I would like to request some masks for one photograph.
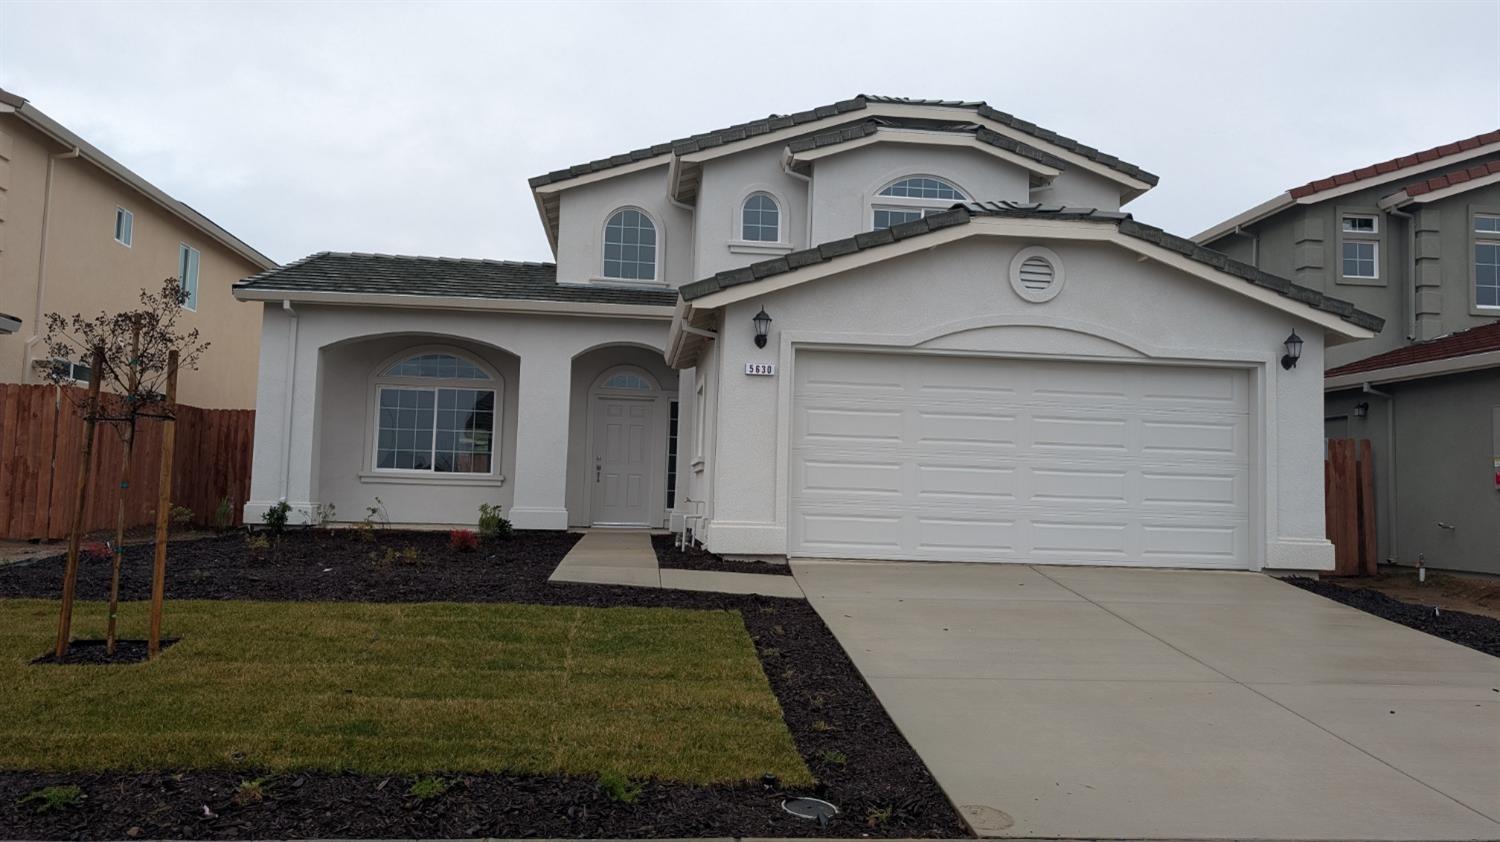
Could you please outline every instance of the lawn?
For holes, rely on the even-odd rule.
[[[0,769],[47,771],[211,769],[348,771],[374,775],[460,772],[589,775],[611,772],[635,778],[705,784],[755,780],[769,771],[791,786],[812,783],[737,612],[646,608],[593,608],[507,604],[393,604],[212,601],[168,602],[166,633],[182,639],[153,663],[124,666],[32,666],[29,661],[50,649],[57,603],[12,598],[0,603]],[[85,635],[103,631],[101,604],[80,602],[74,630]],[[144,605],[127,603],[122,608],[122,636],[144,637]]]

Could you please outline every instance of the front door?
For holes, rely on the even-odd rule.
[[[593,437],[593,482],[592,521],[598,525],[649,525],[655,471],[657,467],[652,439],[654,401],[623,398],[596,397]]]

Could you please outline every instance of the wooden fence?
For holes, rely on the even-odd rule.
[[[66,538],[75,498],[78,465],[83,449],[85,426],[74,399],[81,403],[83,389],[45,385],[0,384],[0,539]],[[195,525],[212,526],[221,500],[229,499],[231,524],[239,525],[244,502],[248,497],[254,421],[254,410],[213,410],[179,405],[177,414],[172,503],[192,510]],[[112,425],[100,424],[95,438],[94,461],[84,519],[85,531],[113,529],[120,492],[118,479],[125,443]],[[126,497],[127,528],[154,523],[161,455],[162,423],[147,418],[139,425],[132,463],[132,481]]]
[[[1336,565],[1332,575],[1365,575],[1375,573],[1378,561],[1373,464],[1371,442],[1367,439],[1328,439],[1325,463],[1325,512],[1327,535],[1336,548]]]

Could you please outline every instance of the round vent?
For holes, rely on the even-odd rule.
[[[1056,253],[1047,248],[1033,246],[1022,249],[1014,258],[1010,268],[1010,280],[1013,288],[1023,299],[1035,303],[1049,301],[1060,292],[1064,281],[1064,275],[1062,265]]]

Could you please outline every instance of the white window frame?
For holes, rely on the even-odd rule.
[[[67,380],[69,383],[87,385],[91,379],[77,377],[78,369],[90,370],[88,364],[60,358],[51,358],[50,363],[55,368],[63,366],[68,366],[68,373]],[[94,373],[90,371],[90,378],[94,377]]]
[[[1359,210],[1339,208],[1338,213],[1339,226],[1336,241],[1337,276],[1343,283],[1374,285],[1381,281],[1381,250],[1382,235],[1379,214]],[[1372,275],[1346,274],[1344,252],[1348,244],[1368,244],[1371,248]],[[1368,220],[1371,226],[1369,230],[1351,228],[1349,224],[1351,220]]]
[[[1356,239],[1340,240],[1340,252],[1339,256],[1341,277],[1350,279],[1363,280],[1379,280],[1379,271],[1380,255],[1379,242],[1374,240]],[[1371,245],[1372,257],[1372,275],[1348,274],[1345,270],[1345,257],[1342,250],[1348,245]]]
[[[636,205],[623,205],[612,209],[606,214],[600,229],[599,279],[614,284],[662,284],[662,265],[665,257],[663,229],[659,220],[645,209]],[[610,222],[616,215],[625,211],[637,211],[652,225],[654,237],[654,258],[652,266],[653,274],[650,278],[628,278],[609,275],[605,268],[607,262],[606,251],[608,244],[607,239]]]
[[[375,368],[372,383],[369,421],[367,427],[369,438],[369,471],[372,476],[418,478],[441,483],[447,481],[460,484],[466,481],[493,479],[500,476],[502,449],[504,380],[497,371],[470,355],[448,347],[423,346],[406,350],[385,360]],[[491,435],[490,468],[488,472],[444,472],[436,470],[437,423],[438,400],[436,392],[441,389],[460,389],[492,392],[493,420]],[[432,469],[379,468],[381,392],[386,389],[395,389],[433,392],[433,436],[430,450]],[[488,380],[457,379],[383,374],[390,368],[412,357],[438,353],[454,356],[471,364],[487,375]]]
[[[1379,218],[1378,214],[1353,213],[1343,213],[1340,218],[1341,232],[1358,236],[1374,237],[1380,234]],[[1346,223],[1354,219],[1370,220],[1373,226],[1368,230],[1349,228]]]
[[[1479,219],[1492,219],[1500,221],[1500,212],[1473,210],[1469,226],[1471,237],[1471,242],[1469,251],[1471,276],[1470,286],[1472,307],[1475,312],[1488,315],[1500,312],[1500,305],[1490,305],[1480,304],[1478,300],[1478,271],[1477,248],[1481,245],[1489,245],[1500,249],[1500,231],[1479,230],[1478,223]]]
[[[185,243],[179,243],[179,285],[189,292],[188,298],[182,305],[184,309],[195,312],[198,310],[199,298],[199,279],[201,267],[201,251]]]
[[[118,205],[116,211],[114,240],[127,248],[133,247],[133,227],[134,213]]]
[[[875,227],[875,216],[877,211],[904,212],[919,211],[923,217],[949,210],[955,203],[971,201],[971,194],[950,178],[928,173],[905,173],[884,181],[874,193],[870,203],[870,210],[867,220],[870,230],[880,230]],[[937,180],[947,185],[960,195],[960,199],[928,199],[880,195],[886,190],[898,183],[915,178],[925,178]]]
[[[787,241],[786,233],[785,212],[780,200],[769,192],[762,190],[756,190],[744,197],[740,202],[738,207],[736,236],[733,241],[747,245],[758,246],[766,246],[782,244]],[[763,197],[771,202],[776,212],[776,227],[775,238],[770,240],[751,240],[745,238],[745,214],[747,206],[751,200],[759,197]]]

